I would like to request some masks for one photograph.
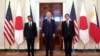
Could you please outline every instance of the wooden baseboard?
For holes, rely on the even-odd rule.
[[[93,53],[91,52],[95,53],[93,52],[100,53],[100,49],[73,49],[72,52],[75,53],[85,53],[83,52],[88,53]],[[27,52],[27,49],[0,49],[0,52]],[[63,52],[65,50],[54,50],[54,52]],[[46,51],[44,50],[35,49],[35,52],[42,51]]]

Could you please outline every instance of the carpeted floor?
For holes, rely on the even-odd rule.
[[[11,53],[0,53],[0,56],[27,56],[27,53],[25,52],[15,52]],[[73,53],[72,56],[100,56],[100,53]],[[64,52],[54,52],[54,55],[52,56],[64,56]],[[45,52],[35,52],[35,56],[45,56]]]

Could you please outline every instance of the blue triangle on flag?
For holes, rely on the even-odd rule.
[[[31,5],[30,6],[30,15],[32,18],[33,21],[33,17]]]
[[[76,15],[75,11],[74,2],[73,2],[70,14],[70,18],[73,20],[76,20]]]

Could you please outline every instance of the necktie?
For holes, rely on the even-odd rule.
[[[29,26],[31,29],[31,22],[29,22]]]
[[[48,20],[49,25],[50,24],[50,20]]]

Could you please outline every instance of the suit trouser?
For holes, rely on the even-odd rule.
[[[45,42],[46,52],[46,56],[48,56],[49,51],[50,49],[50,56],[54,55],[53,54],[53,37],[49,35],[46,35],[45,38]]]
[[[30,52],[32,55],[33,56],[34,56],[34,38],[28,38],[26,39],[27,43],[27,48],[28,56],[30,56]]]
[[[65,52],[65,56],[71,56],[72,48],[72,37],[68,35],[67,37],[64,37],[64,42]]]

